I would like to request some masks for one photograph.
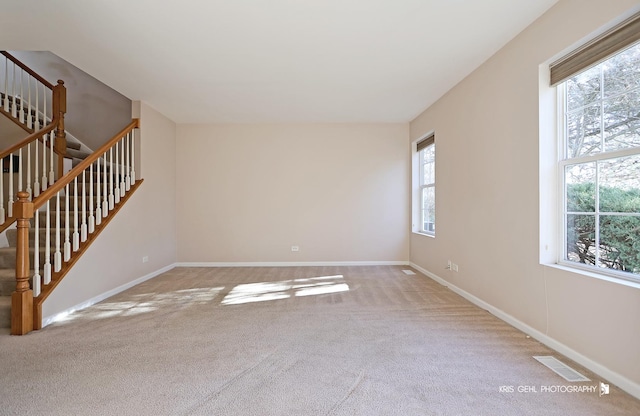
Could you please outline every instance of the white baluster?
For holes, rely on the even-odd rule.
[[[13,206],[14,202],[13,195],[13,154],[11,154],[7,157],[9,157],[9,190],[8,211],[8,215],[9,217],[13,217]]]
[[[34,196],[37,197],[40,193],[40,186],[38,172],[39,174],[38,163],[39,165],[38,154],[38,148],[39,140],[34,141],[35,150],[34,159],[35,163],[34,170]]]
[[[130,182],[131,180],[131,185],[134,185],[136,180],[135,177],[136,177],[135,170],[135,133],[136,129],[133,129],[131,133],[131,177]]]
[[[9,62],[8,58],[5,57],[5,79],[4,94],[5,92],[4,101],[4,111],[8,113],[9,111],[9,102],[8,97],[9,91],[8,87],[9,69],[8,62]]]
[[[54,184],[55,179],[53,167],[54,167],[54,151],[55,135],[54,131],[51,132],[50,143],[50,154],[49,169],[50,167],[49,176],[49,184],[50,186]],[[46,116],[45,118],[45,124],[46,122]]]
[[[13,100],[11,108],[11,113],[12,117],[17,118],[16,93],[16,65],[17,64],[13,63],[12,92],[12,100]]]
[[[64,235],[63,254],[63,258],[65,262],[69,261],[71,254],[70,231],[70,215],[69,210],[70,212],[69,195],[69,183],[65,187],[65,220]]]
[[[126,149],[126,176],[125,181],[126,191],[130,190],[131,183],[130,178],[130,141],[131,133],[128,133],[125,139]]]
[[[113,210],[114,208],[115,197],[114,196],[114,182],[113,171],[114,167],[113,162],[113,148],[109,148],[109,196],[108,200],[109,210]]]
[[[2,161],[2,172],[0,172],[0,224],[4,223],[6,218],[5,214],[4,201],[4,175],[3,168],[4,164]]]
[[[23,90],[24,76],[24,72],[21,68],[20,73],[20,101],[19,120],[21,124],[25,124],[24,113],[24,97]]]
[[[28,143],[27,148],[27,176],[26,180],[27,180],[26,190],[29,194],[29,199],[31,202],[32,198],[31,177],[31,143]]]
[[[62,261],[62,255],[60,249],[60,191],[56,193],[56,203],[57,201],[56,210],[56,218],[55,241],[54,264],[54,272],[57,272],[61,270]]]
[[[120,201],[120,182],[118,176],[120,170],[118,165],[119,161],[119,151],[118,153],[119,147],[119,142],[116,142],[115,147],[115,166],[112,166],[112,176],[113,174],[113,170],[115,167],[115,182],[114,197],[115,203],[119,203]]]
[[[31,129],[33,128],[33,121],[31,113],[31,94],[32,96],[31,89],[31,75],[29,74],[27,80],[28,78],[28,98],[27,119],[27,127]]]
[[[51,232],[50,221],[50,200],[46,200],[45,235],[45,262],[43,268],[44,279],[43,280],[45,285],[51,283],[51,273],[52,269],[50,259],[51,255],[50,250],[51,246],[50,237]]]
[[[74,231],[72,240],[73,242],[73,252],[77,251],[79,247],[79,233],[78,214],[79,216],[78,209],[78,192],[77,188],[78,186],[77,175],[74,179],[74,211],[73,209],[74,217]]]
[[[39,123],[40,118],[39,113],[39,90],[38,85],[36,80],[35,97],[35,118],[36,116],[35,124],[34,128],[36,131],[41,129],[40,122]]]
[[[87,233],[86,210],[86,168],[82,174],[82,185],[83,183],[82,190],[82,216],[81,214],[82,219],[80,237],[80,242],[85,242],[87,239]]]
[[[120,197],[124,197],[125,193],[125,185],[126,187],[125,180],[124,170],[125,168],[125,142],[124,140],[120,140],[121,157],[120,158]]]
[[[107,153],[105,152],[103,156],[104,160],[103,161],[103,196],[102,215],[106,218],[108,214],[109,210],[109,200],[108,191],[107,168]]]
[[[21,192],[23,187],[23,182],[22,178],[23,174],[23,165],[22,148],[19,149],[18,162],[18,192]]]
[[[42,191],[46,190],[48,186],[47,171],[47,158],[46,154],[47,150],[47,138],[51,138],[50,134],[45,134],[43,137],[42,161],[42,174],[41,189]]]
[[[102,173],[100,169],[100,157],[95,161],[97,162],[96,183],[96,206],[95,225],[100,225],[102,218],[102,213],[101,206],[102,202],[100,196],[100,177]]]
[[[39,208],[35,212],[35,216],[34,233],[35,231],[34,240],[34,259],[33,263],[34,271],[32,287],[33,287],[33,296],[35,297],[39,296],[41,289],[41,277],[39,273],[40,262],[39,257]]]
[[[48,124],[47,121],[47,90],[45,85],[43,83],[43,116],[42,127],[46,126]]]
[[[91,164],[89,168],[89,204],[88,233],[93,233],[95,229],[94,205],[93,196],[93,185],[94,181],[93,168],[93,164]]]

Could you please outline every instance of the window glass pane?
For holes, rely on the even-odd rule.
[[[567,212],[595,212],[595,192],[596,166],[595,161],[591,163],[587,163],[567,166],[565,169],[566,207]]]
[[[640,146],[640,90],[636,90],[631,92],[605,100],[603,104],[604,108],[603,118],[604,128],[605,151],[610,151],[627,148]]]
[[[583,215],[569,214],[567,217],[567,222],[566,260],[592,265],[595,265],[595,215]]]
[[[433,157],[429,158],[425,157],[425,162],[423,166],[423,170],[424,174],[423,181],[425,182],[421,182],[425,185],[433,184],[436,180],[436,166],[435,161]]]
[[[594,67],[566,81],[567,101],[567,110],[570,111],[590,104],[600,99],[600,67]]]
[[[600,104],[595,104],[575,111],[567,114],[567,157],[572,158],[580,156],[596,154],[601,151],[601,108]]]
[[[598,163],[599,169],[599,206],[601,212],[640,213],[640,155],[605,160]],[[640,236],[640,229],[636,231]]]
[[[640,217],[634,216],[620,216],[602,215],[600,218],[600,245],[598,266],[616,270],[626,271],[636,274],[640,274],[640,238],[638,237],[640,230]]]
[[[604,98],[616,95],[640,87],[640,43],[630,48],[600,64],[603,70]]]
[[[423,208],[422,213],[423,227],[423,231],[431,232],[435,231],[435,187],[429,187],[423,188],[422,195],[422,206]]]

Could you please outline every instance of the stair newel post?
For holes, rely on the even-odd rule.
[[[15,204],[15,212],[17,220],[16,272],[16,290],[12,293],[11,312],[11,335],[23,335],[33,331],[33,293],[29,284],[29,271],[30,267],[29,260],[29,222],[34,214],[34,208],[33,203],[29,201],[29,194],[25,192],[18,192],[18,199]]]
[[[64,158],[66,154],[66,144],[65,121],[64,119],[66,111],[66,88],[62,80],[58,80],[57,84],[53,90],[53,118],[58,120],[57,121],[55,148],[58,158],[57,177],[59,178],[63,176],[64,172]]]

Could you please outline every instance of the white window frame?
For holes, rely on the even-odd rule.
[[[558,235],[558,264],[566,267],[626,280],[634,282],[640,282],[640,276],[632,273],[567,260],[567,214],[567,209],[565,172],[567,166],[589,163],[593,163],[622,157],[640,155],[640,147],[628,148],[608,152],[604,151],[596,154],[569,158],[567,154],[567,125],[566,116],[567,112],[566,93],[566,83],[564,82],[555,87],[557,98],[558,151],[557,175],[558,181],[558,215],[560,229]],[[595,245],[597,250],[600,233],[599,227],[600,223],[600,216],[605,215],[640,216],[640,213],[616,213],[600,212],[598,197],[600,184],[599,169],[596,168],[595,185],[595,212],[586,214],[594,216],[596,241]]]
[[[424,228],[425,220],[425,212],[423,204],[423,194],[428,189],[433,189],[434,198],[435,200],[436,186],[435,171],[433,181],[429,183],[424,183],[425,154],[427,149],[434,148],[434,170],[435,168],[435,141],[420,151],[417,151],[417,143],[436,135],[432,132],[423,136],[414,142],[412,146],[414,172],[413,213],[413,232],[431,237],[435,237],[435,218],[433,224],[433,230],[428,230]],[[435,203],[434,210],[435,212]]]

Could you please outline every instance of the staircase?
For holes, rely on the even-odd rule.
[[[0,248],[0,328],[10,328],[11,324],[11,297],[16,285],[15,275],[17,232],[15,228],[6,229],[6,236],[9,246]],[[72,166],[76,166],[90,154],[80,150],[82,144],[75,142],[67,142],[66,154],[72,162]],[[29,247],[35,247],[35,239],[34,220],[31,219],[29,233]],[[50,235],[50,253],[55,252],[55,230],[51,230]],[[39,224],[46,224],[46,212],[39,212]],[[45,241],[44,230],[40,230],[39,235],[39,241]],[[39,258],[44,259],[45,250],[41,247]],[[50,212],[50,223],[55,224],[55,216]],[[65,202],[66,198],[61,201],[61,210],[66,210]],[[65,219],[64,215],[61,219],[61,227],[65,226]],[[40,261],[40,270],[42,270],[44,265],[44,260]],[[33,265],[33,254],[30,255],[30,264]]]
[[[0,248],[0,327],[10,327],[13,335],[21,335],[42,327],[42,304],[99,234],[142,182],[135,174],[135,141],[139,121],[135,120],[93,153],[82,152],[80,143],[67,141],[64,126],[64,115],[66,111],[66,90],[61,80],[55,87],[6,52],[0,52],[6,57],[4,79],[0,84],[0,113],[22,127],[29,136],[22,141],[0,152],[4,173],[0,173],[0,232],[5,230],[10,247]],[[71,160],[71,171],[64,172],[65,160]]]

